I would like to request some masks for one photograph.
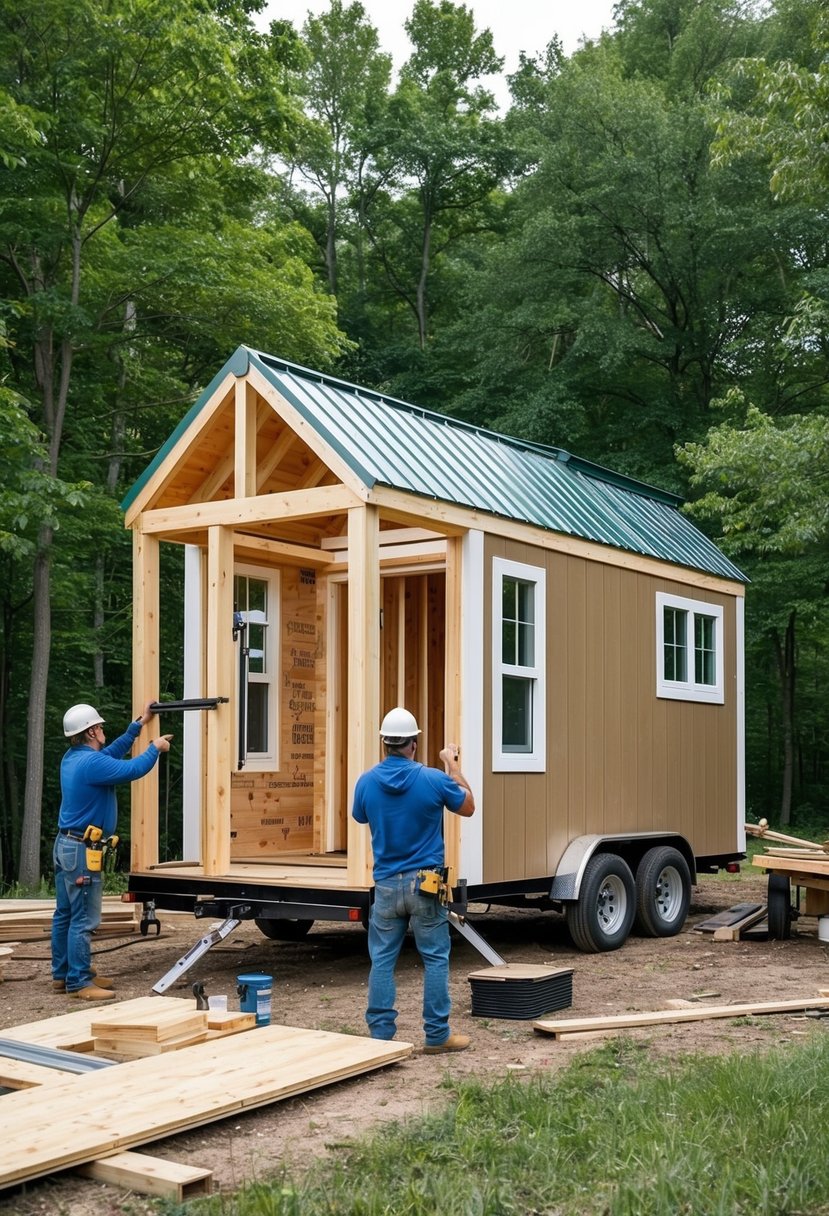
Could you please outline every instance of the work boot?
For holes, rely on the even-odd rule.
[[[88,1001],[103,1001],[115,999],[115,994],[113,990],[100,988],[93,983],[80,989],[67,993],[68,997]]]
[[[92,981],[97,988],[110,989],[114,989],[114,980],[110,978],[98,975],[94,972],[92,976]],[[52,987],[54,992],[66,992],[65,980],[56,980],[52,981]]]
[[[459,1052],[464,1050],[469,1047],[471,1041],[468,1035],[456,1034],[452,1034],[443,1042],[436,1045],[426,1045],[423,1049],[424,1054],[438,1054],[450,1052]]]

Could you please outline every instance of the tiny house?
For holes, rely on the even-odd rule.
[[[564,452],[497,434],[241,347],[212,381],[123,502],[134,554],[134,686],[137,699],[159,686],[159,546],[184,545],[185,613],[183,703],[202,707],[184,715],[184,832],[179,860],[159,859],[159,770],[132,787],[131,897],[149,906],[251,916],[270,938],[299,936],[318,918],[365,920],[372,895],[369,833],[350,818],[350,794],[358,775],[380,759],[379,722],[398,703],[415,713],[423,732],[418,757],[435,766],[446,738],[459,741],[461,766],[475,793],[478,811],[470,820],[446,815],[447,862],[456,910],[479,901],[548,907],[564,912],[576,945],[587,951],[619,947],[632,929],[667,937],[682,928],[697,871],[721,868],[743,853],[743,575],[681,512],[678,498]]]

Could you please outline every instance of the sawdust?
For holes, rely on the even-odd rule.
[[[417,1054],[389,1068],[145,1146],[140,1151],[213,1170],[216,1186],[225,1191],[268,1178],[287,1164],[306,1162],[380,1123],[417,1115],[446,1102],[446,1078],[499,1078],[561,1068],[579,1052],[594,1049],[596,1041],[561,1043],[533,1031],[531,1022],[472,1017],[469,977],[483,962],[466,940],[454,937],[452,960],[453,1029],[472,1035],[473,1046],[462,1054],[432,1057]],[[506,961],[573,967],[573,1005],[560,1016],[591,1016],[663,1008],[671,998],[722,1004],[811,996],[829,983],[827,946],[818,939],[815,919],[801,917],[788,941],[718,943],[692,926],[737,903],[765,901],[765,879],[751,873],[734,880],[701,879],[694,891],[691,916],[681,935],[669,939],[631,938],[619,952],[582,955],[571,946],[562,917],[553,914],[494,909],[475,918],[475,925]],[[227,994],[233,1008],[238,973],[262,972],[273,975],[272,1021],[362,1035],[367,973],[366,939],[360,926],[317,923],[303,943],[272,943],[247,924],[211,950],[168,993],[189,996],[194,979],[201,981],[207,994]],[[720,1019],[630,1031],[655,1054],[751,1052],[822,1031],[826,1023],[781,1014],[751,1021]],[[1,1216],[132,1216],[154,1210],[149,1199],[63,1173],[0,1194]],[[120,998],[143,996],[206,931],[205,923],[161,913],[162,934],[130,943],[107,941],[96,947],[98,971],[114,978]],[[24,943],[5,966],[0,1029],[67,1012],[75,1003],[51,991],[47,947]],[[407,943],[398,971],[400,1016],[397,1037],[420,1045],[421,974],[416,950]],[[175,1095],[161,1094],[158,1101],[175,1101]]]

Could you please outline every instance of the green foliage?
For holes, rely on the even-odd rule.
[[[829,1043],[817,1035],[808,1044],[781,1048],[763,1057],[650,1059],[641,1045],[624,1039],[577,1058],[562,1073],[491,1085],[463,1081],[446,1109],[338,1150],[336,1158],[312,1166],[303,1178],[286,1175],[270,1184],[261,1182],[233,1197],[198,1202],[202,1216],[294,1216],[301,1212],[374,1216],[450,1211],[461,1216],[494,1216],[554,1211],[562,1216],[674,1216],[678,1211],[774,1216],[781,1212],[818,1212],[829,1202],[829,1173],[821,1148],[822,1125],[829,1112],[829,1097],[819,1080],[829,1061]]]

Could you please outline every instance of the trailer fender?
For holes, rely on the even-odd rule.
[[[565,903],[578,900],[585,868],[591,857],[598,851],[615,853],[624,858],[635,873],[636,866],[645,852],[659,844],[671,845],[684,855],[690,869],[692,882],[696,882],[696,868],[694,854],[688,841],[679,833],[647,832],[643,833],[609,834],[593,834],[580,836],[573,839],[564,851],[551,886],[550,898],[555,901]]]

